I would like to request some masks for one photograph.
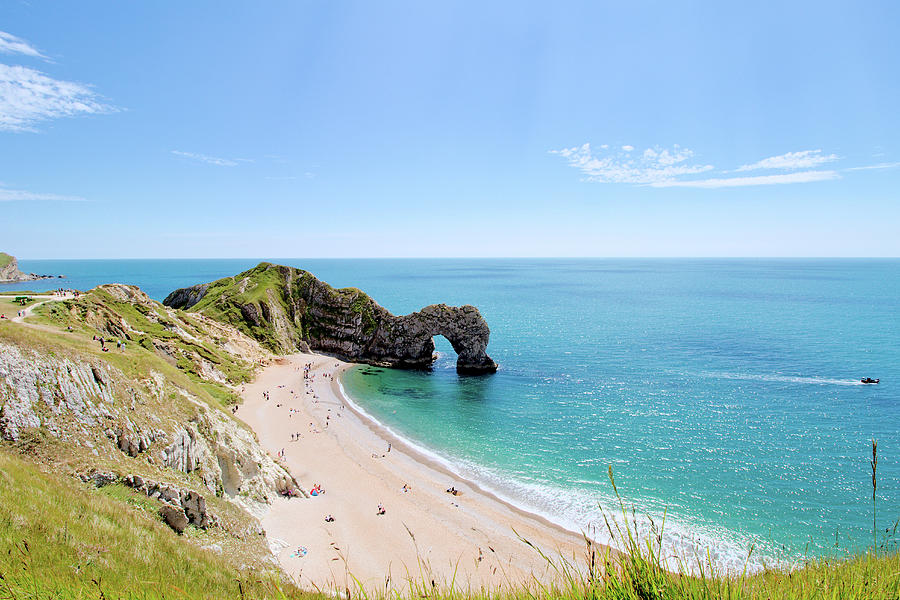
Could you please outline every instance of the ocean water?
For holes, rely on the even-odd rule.
[[[617,507],[607,473],[612,466],[619,490],[642,530],[666,513],[665,545],[671,553],[689,557],[709,549],[717,566],[742,569],[752,544],[751,566],[863,550],[872,543],[871,438],[878,438],[878,543],[900,514],[900,260],[656,260],[644,259],[320,260],[276,260],[307,269],[335,286],[359,286],[397,315],[437,302],[477,305],[493,330],[488,351],[502,367],[494,376],[457,377],[453,350],[443,337],[436,340],[440,357],[431,373],[357,367],[344,376],[345,391],[366,412],[490,490],[559,523],[607,539],[601,511],[613,516]],[[182,261],[21,261],[22,270],[68,274],[68,279],[32,283],[26,287],[86,287],[109,281],[136,283],[158,300],[175,288],[232,274],[256,264],[256,260]],[[859,384],[864,376],[882,378],[878,386]]]

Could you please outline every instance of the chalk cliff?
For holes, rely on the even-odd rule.
[[[485,353],[491,330],[475,306],[454,307],[441,304],[428,306],[417,312],[402,316],[393,315],[363,292],[354,288],[335,289],[305,271],[291,267],[262,263],[256,267],[233,277],[174,291],[163,301],[166,306],[196,312],[232,324],[276,352],[286,353],[309,349],[335,355],[350,361],[400,368],[428,369],[434,361],[433,335],[442,335],[449,340],[457,354],[457,372],[467,374],[491,373],[497,370],[497,364]]]

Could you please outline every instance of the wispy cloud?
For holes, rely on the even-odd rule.
[[[582,145],[549,152],[564,158],[568,165],[579,170],[584,176],[583,181],[643,185],[659,188],[671,188],[675,187],[708,189],[818,182],[839,179],[845,172],[900,168],[900,162],[884,162],[876,164],[842,168],[819,168],[823,165],[841,160],[837,154],[826,154],[820,149],[791,152],[767,158],[729,170],[694,161],[694,152],[678,145],[668,148],[655,147],[636,152],[635,146],[602,144],[596,149],[586,142]],[[733,173],[758,170],[783,171],[776,174],[737,176]],[[699,173],[707,173],[703,179],[697,178]]]
[[[690,150],[676,145],[671,149],[649,148],[635,155],[633,146],[627,145],[621,146],[621,150],[610,149],[607,145],[603,145],[595,152],[588,142],[579,146],[549,152],[563,157],[569,165],[580,170],[585,176],[585,181],[604,183],[618,183],[651,184],[655,182],[668,181],[680,176],[701,173],[713,169],[712,165],[700,165],[688,164],[694,153]]]
[[[171,150],[171,153],[177,156],[197,161],[216,166],[234,167],[242,163],[252,163],[254,159],[236,158],[223,158],[197,153],[175,150]]]
[[[43,54],[26,41],[4,31],[0,31],[0,53],[9,54],[18,54],[36,58],[48,59]]]
[[[891,169],[900,167],[900,162],[891,162],[887,163],[880,163],[866,166],[850,167],[843,170],[847,171],[877,170],[880,169]]]
[[[0,202],[31,201],[55,201],[78,202],[83,202],[87,199],[77,196],[62,195],[49,193],[38,193],[22,190],[8,189],[4,187],[0,187]]]
[[[96,93],[88,87],[79,83],[56,80],[36,70],[26,67],[0,64],[0,130],[17,132],[34,131],[37,123],[46,120],[83,114],[95,114],[115,112],[116,108],[102,103]]]
[[[753,186],[816,182],[836,179],[840,177],[836,171],[830,170],[823,171],[809,171],[772,175],[721,178],[714,178],[699,180],[673,180],[654,182],[649,185],[653,187],[667,187],[714,188],[741,187]]]
[[[735,170],[740,171],[746,171],[766,169],[771,169],[794,170],[815,168],[821,165],[837,160],[839,157],[834,154],[824,155],[821,150],[803,150],[805,151],[789,152],[784,154],[763,159],[754,163],[740,166]]]

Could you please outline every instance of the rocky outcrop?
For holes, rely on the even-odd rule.
[[[457,371],[466,375],[495,372],[498,366],[486,353],[491,330],[475,306],[454,307],[443,304],[429,306],[409,315],[394,316],[357,288],[334,289],[304,270],[261,262],[257,267],[234,277],[174,291],[163,301],[166,306],[188,310],[230,323],[276,352],[287,353],[310,349],[334,355],[349,361],[399,368],[428,369],[434,361],[434,336],[441,335],[449,340],[457,354]]]
[[[56,277],[51,275],[40,275],[32,273],[24,273],[18,269],[17,259],[13,256],[5,253],[0,252],[0,283],[23,282]]]
[[[202,284],[186,288],[181,288],[169,294],[165,301],[166,305],[185,309],[189,309],[202,299],[210,284]]]
[[[121,371],[103,361],[92,362],[71,354],[67,356],[52,355],[0,342],[0,438],[17,442],[26,431],[39,428],[50,436],[75,448],[89,449],[91,462],[115,463],[123,456],[145,459],[147,463],[198,478],[210,493],[222,496],[255,513],[282,492],[301,489],[293,477],[260,447],[252,433],[222,412],[214,409],[156,373],[146,380],[131,380]]]
[[[163,521],[178,533],[183,533],[189,524],[202,529],[206,529],[219,523],[219,518],[208,511],[206,500],[200,493],[189,489],[184,489],[169,483],[157,482],[132,474],[122,477],[113,472],[100,470],[82,474],[80,479],[97,487],[120,483],[132,489],[160,502],[159,514]]]

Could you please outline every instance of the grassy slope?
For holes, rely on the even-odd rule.
[[[257,340],[271,350],[276,351],[282,350],[273,329],[265,324],[258,326],[246,321],[239,307],[251,304],[269,303],[268,291],[272,289],[274,298],[281,303],[281,307],[287,314],[288,308],[284,300],[285,281],[277,269],[270,269],[268,263],[262,263],[256,267],[233,277],[225,278],[212,282],[203,298],[191,308],[189,312],[199,312],[211,318],[233,325],[249,336]],[[242,292],[240,288],[241,282],[245,277],[250,279]]]
[[[115,485],[95,490],[43,469],[40,465],[0,448],[0,598],[160,598],[308,598],[289,585],[280,584],[273,575],[237,571],[225,557],[191,544],[176,535],[156,518],[154,502]]]
[[[227,378],[230,383],[237,384],[252,379],[254,366],[222,350],[217,339],[209,334],[196,320],[186,317],[175,323],[163,306],[158,303],[148,306],[118,300],[101,288],[97,288],[79,298],[46,304],[36,309],[38,321],[62,328],[71,326],[78,332],[89,334],[101,333],[97,328],[97,321],[117,322],[123,320],[140,333],[130,332],[124,336],[135,345],[153,352],[154,341],[172,344],[176,347],[176,366],[198,382],[202,382],[191,356],[195,354],[215,365]],[[218,385],[218,389],[210,388],[210,392],[233,403],[236,399],[227,388]],[[197,339],[193,340],[184,337],[175,330],[175,326],[181,327]]]
[[[13,259],[11,255],[1,252],[0,253],[0,269],[7,266]]]
[[[283,312],[290,315],[292,311],[288,303],[300,305],[307,289],[316,282],[314,275],[299,269],[293,269],[294,275],[290,288],[281,270],[285,268],[267,263],[261,263],[254,268],[232,277],[224,278],[211,283],[204,297],[188,311],[202,313],[211,318],[231,324],[275,352],[284,351],[272,328],[266,323],[256,326],[246,320],[239,307],[253,304],[260,307],[273,301],[278,302]],[[326,312],[333,306],[349,306],[349,311],[361,314],[364,322],[364,333],[371,334],[376,326],[374,315],[374,302],[367,294],[356,288],[336,288],[320,283],[328,298],[327,303],[319,307]],[[307,314],[299,314],[294,323],[300,338],[308,341],[311,337],[321,333],[318,323]],[[261,316],[266,311],[260,310]]]

